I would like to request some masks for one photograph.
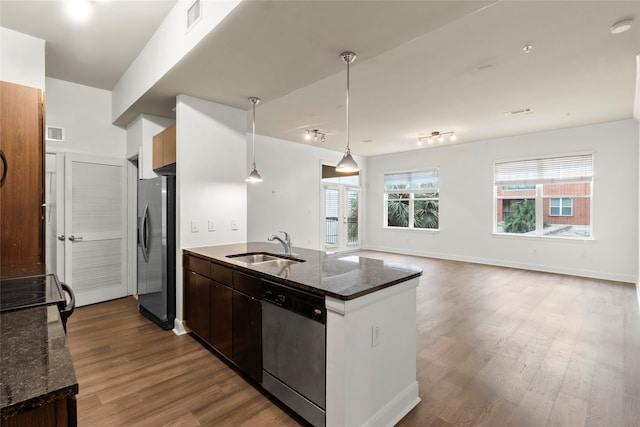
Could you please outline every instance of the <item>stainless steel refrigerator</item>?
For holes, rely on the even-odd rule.
[[[176,309],[176,300],[175,281],[176,277],[175,198],[175,176],[162,176],[151,179],[142,179],[138,181],[138,205],[137,209],[138,221],[138,271],[137,290],[140,313],[166,330],[173,329]]]

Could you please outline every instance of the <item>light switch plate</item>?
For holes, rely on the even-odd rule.
[[[238,230],[238,224],[237,220],[231,220],[231,230],[236,231],[234,230]]]
[[[194,233],[200,232],[200,221],[198,220],[191,220],[191,232]]]
[[[208,231],[211,232],[216,230],[215,224],[215,220],[213,219],[209,219],[208,222]]]

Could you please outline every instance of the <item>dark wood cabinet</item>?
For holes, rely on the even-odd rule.
[[[260,300],[262,291],[260,278],[237,271],[233,271],[233,357],[234,363],[252,378],[259,382],[262,382],[262,313]]]
[[[262,333],[261,282],[259,278],[237,271],[217,263],[185,254],[183,258],[184,274],[184,321],[193,332],[209,344],[219,353],[231,361],[243,372],[258,382],[262,381]]]
[[[210,279],[194,272],[189,270],[184,270],[184,317],[188,327],[197,335],[202,339],[209,343],[211,342],[210,331]]]
[[[0,258],[0,271],[14,267],[25,267],[44,264],[44,205],[45,201],[44,188],[44,147],[43,128],[44,96],[42,90],[0,81],[0,149],[2,160],[0,164],[0,176],[2,184],[0,188]]]
[[[211,285],[210,316],[210,333],[212,346],[226,357],[232,360],[233,354],[232,317],[232,288],[212,280]]]
[[[77,409],[75,395],[66,399],[62,399],[54,401],[39,407],[2,420],[1,425],[5,427],[45,426],[52,427],[77,427]]]
[[[256,381],[262,382],[262,320],[261,301],[235,290],[233,292],[233,361],[239,368]]]

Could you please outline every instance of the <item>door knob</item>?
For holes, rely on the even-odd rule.
[[[57,239],[61,241],[64,241],[65,240],[65,236],[64,234],[57,237]]]
[[[82,237],[81,236],[77,236],[71,235],[68,239],[71,241],[82,241]]]

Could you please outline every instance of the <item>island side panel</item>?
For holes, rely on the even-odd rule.
[[[327,318],[327,379],[326,426],[392,426],[420,402],[416,377],[416,289],[418,285],[418,277],[362,297],[345,301],[326,296]],[[378,330],[378,340],[373,336],[376,326]]]

